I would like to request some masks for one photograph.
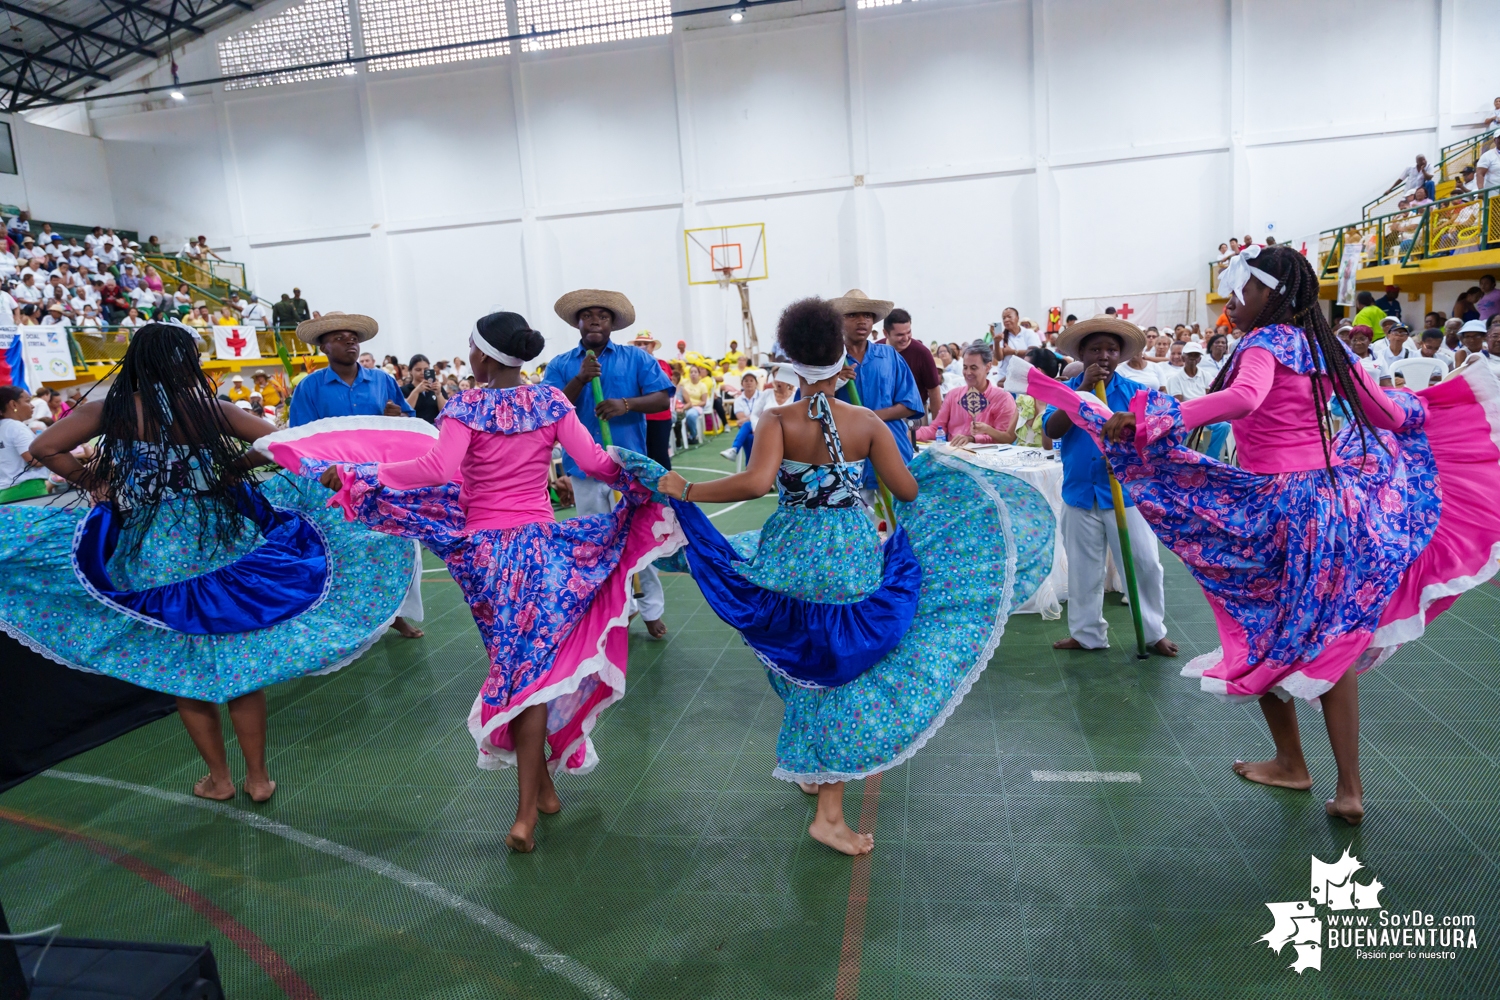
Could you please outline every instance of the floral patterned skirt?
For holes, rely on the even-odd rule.
[[[1199,678],[1205,691],[1232,698],[1254,698],[1269,693],[1315,701],[1350,669],[1365,670],[1417,635],[1462,592],[1494,575],[1500,550],[1500,524],[1491,513],[1500,489],[1500,401],[1494,377],[1477,369],[1418,393],[1388,393],[1408,414],[1403,428],[1362,444],[1356,430],[1348,427],[1333,443],[1340,465],[1327,469],[1259,475],[1211,459],[1189,448],[1176,400],[1151,390],[1136,394],[1137,437],[1133,443],[1103,443],[1113,470],[1159,538],[1181,558],[1200,584],[1216,617],[1222,647],[1189,662],[1182,674]],[[1097,439],[1107,415],[1066,389],[1069,414]]]
[[[467,724],[478,748],[478,767],[492,769],[515,765],[515,747],[509,723],[532,705],[547,705],[548,767],[555,772],[588,773],[599,761],[589,736],[602,711],[624,696],[631,603],[630,577],[659,557],[674,553],[682,544],[672,513],[642,487],[624,478],[613,485],[622,490],[622,499],[610,513],[555,522],[533,522],[499,530],[467,530],[456,484],[395,491],[379,485],[372,465],[344,466],[344,487],[334,499],[348,514],[379,532],[417,539],[442,558],[466,597],[490,660],[490,669],[471,710]],[[306,461],[302,474],[316,476],[327,463]]]
[[[32,649],[68,667],[109,675],[144,688],[178,696],[220,703],[288,679],[332,672],[353,661],[379,639],[396,615],[412,578],[411,544],[346,523],[337,511],[326,509],[327,489],[283,474],[261,485],[261,494],[275,507],[294,510],[314,524],[325,542],[328,582],[321,598],[295,617],[264,628],[216,634],[193,634],[172,629],[115,607],[85,586],[75,568],[75,535],[88,510],[34,506],[0,508],[0,563],[8,569],[0,583],[0,628]],[[263,538],[248,524],[228,546],[201,544],[194,499],[169,500],[136,546],[121,544],[108,564],[111,581],[125,590],[143,590],[209,574],[241,559],[254,560]],[[252,603],[264,595],[249,591],[235,596]]]

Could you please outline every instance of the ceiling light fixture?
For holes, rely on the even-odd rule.
[[[174,100],[181,101],[185,100],[185,96],[181,90],[174,89],[169,92],[169,96]]]
[[[743,0],[738,6],[729,16],[729,20],[734,23],[738,23],[743,20],[744,14],[749,5],[747,0]]]

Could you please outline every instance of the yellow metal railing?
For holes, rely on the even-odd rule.
[[[1483,191],[1467,193],[1415,208],[1366,219],[1322,233],[1319,242],[1322,277],[1329,277],[1336,273],[1345,247],[1358,245],[1361,249],[1362,267],[1385,265],[1409,266],[1417,261],[1500,247],[1500,187],[1491,187]]]
[[[113,364],[123,358],[133,332],[130,327],[106,326],[98,328],[70,328],[69,335],[73,344],[75,366],[81,361],[88,365]],[[256,336],[261,356],[259,360],[267,365],[279,367],[276,334],[271,331],[257,331]],[[281,331],[280,336],[289,356],[296,358],[311,358],[317,356],[317,352],[290,331]],[[200,359],[206,362],[214,361],[212,326],[198,331],[203,340],[200,350]]]

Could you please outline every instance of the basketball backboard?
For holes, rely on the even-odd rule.
[[[700,285],[761,280],[768,277],[764,222],[738,225],[706,227],[684,230],[689,285]]]

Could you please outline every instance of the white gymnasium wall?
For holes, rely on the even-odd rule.
[[[765,221],[771,279],[752,286],[756,320],[768,345],[779,309],[796,298],[859,286],[910,308],[925,339],[961,340],[978,334],[1010,303],[1038,320],[1062,297],[1187,288],[1206,291],[1206,260],[1230,233],[1298,237],[1350,220],[1418,151],[1433,155],[1500,92],[1500,69],[1485,44],[1495,28],[1493,0],[929,0],[892,7],[751,18],[736,26],[699,17],[670,36],[246,91],[198,91],[176,107],[94,103],[91,137],[59,133],[24,159],[71,160],[55,180],[116,223],[176,238],[202,231],[248,264],[255,288],[270,299],[296,282],[317,309],[369,310],[383,322],[379,351],[453,356],[478,313],[497,306],[523,310],[560,350],[573,336],[550,312],[555,297],[574,287],[619,287],[636,301],[641,328],[715,352],[738,332],[737,296],[684,284],[682,228]],[[212,73],[214,34],[180,54],[187,78]],[[1348,52],[1395,52],[1385,72],[1349,74]]]

